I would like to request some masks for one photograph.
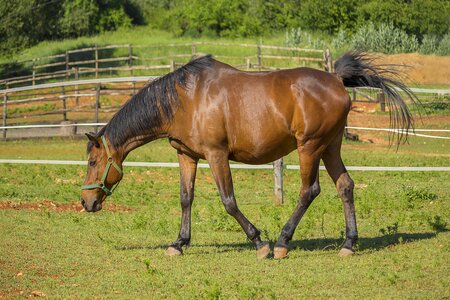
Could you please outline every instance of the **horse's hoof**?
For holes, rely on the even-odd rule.
[[[263,245],[256,251],[257,253],[257,258],[260,259],[266,259],[270,252],[270,246],[268,242],[263,242]]]
[[[288,248],[284,247],[275,247],[274,250],[274,259],[282,259],[288,256]]]
[[[354,251],[350,249],[344,248],[342,248],[338,254],[338,256],[342,257],[346,257],[350,256],[354,254]]]
[[[170,246],[169,246],[165,252],[165,255],[170,257],[175,256],[179,256],[183,254],[182,251],[179,250],[174,247]]]

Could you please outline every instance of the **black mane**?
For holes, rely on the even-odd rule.
[[[214,61],[210,54],[194,60],[174,71],[147,84],[135,95],[118,111],[104,128],[99,132],[98,136],[106,134],[111,144],[116,148],[124,144],[129,138],[150,133],[154,133],[162,126],[164,122],[171,121],[180,103],[176,89],[177,85],[185,89],[189,88],[189,76],[198,74],[203,70],[211,67]]]

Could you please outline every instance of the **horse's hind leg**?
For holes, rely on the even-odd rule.
[[[343,203],[346,226],[346,239],[340,252],[339,253],[340,256],[348,256],[354,253],[353,248],[358,238],[353,194],[354,184],[353,180],[350,177],[342,161],[340,154],[341,142],[342,138],[340,135],[337,140],[326,149],[322,158],[329,174],[335,183],[338,193],[341,198]]]
[[[320,151],[314,147],[302,146],[298,148],[301,168],[300,169],[302,184],[298,203],[293,213],[288,221],[283,228],[278,240],[275,245],[274,252],[274,258],[278,259],[286,257],[288,252],[288,243],[292,238],[295,230],[299,222],[310,205],[320,192],[320,188],[318,178],[318,171],[320,159]]]
[[[191,208],[194,197],[194,187],[198,160],[192,158],[180,152],[179,151],[178,156],[180,168],[180,199],[182,210],[181,226],[178,238],[166,251],[166,255],[170,256],[181,255],[183,246],[189,244],[191,236]]]
[[[270,251],[270,245],[266,242],[262,242],[260,238],[260,231],[251,223],[247,219],[238,208],[234,194],[232,179],[231,173],[228,160],[228,153],[218,151],[218,152],[211,153],[206,157],[208,161],[220,193],[221,199],[227,212],[236,219],[245,232],[248,238],[249,239],[254,242],[257,252],[257,257],[261,259],[267,257]]]

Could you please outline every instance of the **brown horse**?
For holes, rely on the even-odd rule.
[[[351,104],[345,86],[368,86],[382,89],[386,94],[394,126],[401,127],[407,130],[412,127],[412,119],[408,109],[396,89],[403,89],[413,101],[414,97],[402,83],[387,76],[393,72],[374,64],[370,57],[360,52],[349,52],[335,62],[335,74],[308,68],[301,68],[269,72],[243,72],[207,56],[196,59],[177,70],[146,85],[122,107],[98,134],[88,134],[89,165],[80,200],[86,211],[93,212],[102,209],[102,203],[122,177],[122,163],[132,150],[156,139],[168,138],[172,146],[177,150],[180,168],[181,207],[182,211],[181,227],[178,238],[166,251],[167,255],[182,255],[182,247],[190,242],[191,207],[194,197],[194,186],[198,159],[204,159],[208,161],[226,210],[241,225],[247,236],[256,246],[258,259],[266,257],[270,251],[269,243],[261,241],[259,230],[241,213],[236,203],[229,164],[229,160],[250,164],[262,164],[271,162],[297,149],[301,167],[300,172],[302,184],[298,203],[292,215],[283,228],[274,250],[274,258],[284,258],[288,252],[288,245],[300,220],[314,199],[320,192],[318,176],[319,163],[321,158],[335,185],[343,203],[346,223],[346,238],[339,255],[351,255],[357,238],[357,231],[353,198],[354,183],[347,172],[340,155],[342,136]]]

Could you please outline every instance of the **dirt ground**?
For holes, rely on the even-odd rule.
[[[383,64],[396,64],[401,65],[401,71],[405,73],[407,77],[408,83],[428,85],[450,85],[450,56],[445,56],[423,55],[415,53],[409,54],[385,55],[380,55],[379,62]]]
[[[55,203],[49,200],[45,200],[37,203],[25,202],[27,203],[19,203],[8,201],[4,202],[0,202],[0,210],[7,209],[15,209],[17,210],[22,209],[26,209],[40,211],[51,211],[62,212],[64,211],[81,212],[85,211],[79,202],[62,204],[63,203]],[[126,212],[133,211],[133,209],[122,205],[118,205],[111,203],[106,203],[102,208],[107,211],[118,212],[116,211]]]

